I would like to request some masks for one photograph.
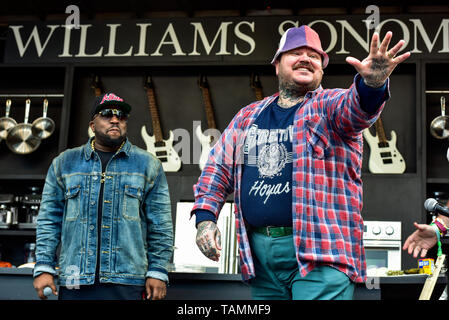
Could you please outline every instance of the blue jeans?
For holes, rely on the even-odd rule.
[[[296,258],[292,235],[277,238],[273,238],[257,233],[253,232],[249,235],[252,254],[255,266],[256,277],[250,281],[251,292],[253,299],[266,300],[352,300],[355,285],[345,274],[330,266],[317,266],[309,273],[304,278],[300,275]]]

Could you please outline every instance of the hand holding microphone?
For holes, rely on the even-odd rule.
[[[436,231],[437,232],[442,236],[444,236],[448,233],[449,229],[447,226],[449,219],[446,217],[449,217],[449,208],[445,206],[438,203],[435,199],[431,198],[430,198],[426,200],[424,205],[426,209],[427,210],[431,212],[435,212],[445,217],[438,217],[430,224],[437,228]]]
[[[46,273],[42,273],[42,274],[36,277],[33,282],[33,285],[40,299],[46,300],[52,294],[57,295],[58,294],[57,289],[54,282],[54,278],[52,274]]]

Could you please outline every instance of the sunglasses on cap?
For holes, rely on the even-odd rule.
[[[105,119],[111,119],[114,115],[120,120],[127,120],[128,118],[128,113],[127,115],[124,111],[117,109],[104,109],[100,111],[99,110],[98,114],[101,117]]]

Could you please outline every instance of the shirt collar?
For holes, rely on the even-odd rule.
[[[313,97],[322,91],[323,91],[323,88],[321,84],[320,83],[319,87],[312,91],[308,91],[305,96],[306,98],[309,94],[310,97]]]

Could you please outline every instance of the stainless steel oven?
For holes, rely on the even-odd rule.
[[[401,270],[401,222],[395,221],[364,221],[364,232],[363,239],[365,251],[368,275],[369,276],[380,276],[388,270]]]

